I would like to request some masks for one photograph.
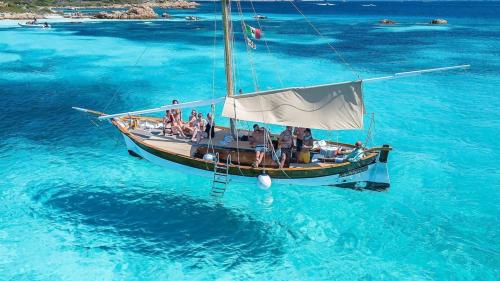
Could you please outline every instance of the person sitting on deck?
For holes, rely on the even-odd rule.
[[[175,109],[171,109],[170,111],[173,117],[173,120],[178,122],[179,123],[178,125],[182,127],[183,127],[184,123],[182,120],[182,111],[180,109],[174,108]],[[173,99],[172,104],[177,104],[179,103],[178,100]]]
[[[280,134],[279,139],[278,146],[281,150],[281,153],[279,167],[283,168],[287,159],[290,160],[291,156],[291,152],[293,144],[293,139],[292,128],[291,126],[287,126],[285,130]]]
[[[194,123],[194,131],[191,140],[192,142],[196,142],[199,143],[205,132],[205,127],[207,123],[207,122],[204,118],[203,120],[203,115],[202,113],[198,113],[197,118]]]
[[[358,140],[355,144],[355,147],[349,154],[335,158],[335,163],[353,162],[351,163],[360,161],[363,156],[364,156],[364,152],[365,152],[362,146],[362,142]]]
[[[172,132],[172,122],[170,110],[166,110],[165,115],[163,118],[163,135],[165,135],[167,134],[167,130],[171,130],[169,131]],[[168,126],[169,124],[170,126],[170,127]]]
[[[176,134],[183,138],[187,138],[183,131],[183,129],[184,125],[182,121],[182,117],[180,109],[171,109],[170,111],[170,115],[169,119],[171,120],[172,124],[171,123],[172,133]],[[172,104],[177,104],[178,102],[177,100],[173,100]]]
[[[261,163],[265,154],[268,150],[268,148],[266,142],[266,136],[267,132],[264,127],[260,127],[256,124],[254,124],[253,127],[254,130],[250,139],[250,144],[251,146],[255,146],[255,160],[252,164],[252,167],[257,168]]]
[[[187,133],[191,135],[193,134],[195,129],[195,125],[194,124],[197,119],[197,115],[198,115],[196,110],[194,109],[193,109],[189,118],[188,122],[185,124],[184,129],[186,132]]]
[[[297,144],[297,151],[299,152],[298,161],[300,163],[309,163],[311,158],[310,155],[310,150],[311,150],[313,146],[314,140],[312,136],[311,129],[308,128],[304,129],[304,130],[302,138],[304,138],[303,139],[300,151]]]
[[[214,138],[215,132],[215,123],[213,119],[213,117],[211,113],[207,113],[206,124],[205,129],[206,137],[211,136],[209,137]]]

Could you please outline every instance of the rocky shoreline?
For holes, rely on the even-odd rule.
[[[33,13],[0,13],[0,20],[31,20],[35,18],[37,19],[41,19],[46,18],[46,15],[39,14]]]
[[[95,18],[102,19],[152,19],[160,17],[150,6],[146,5],[138,5],[130,7],[127,11],[100,12],[94,15]]]
[[[78,9],[86,9],[90,8],[101,9],[123,9],[128,8],[128,11],[99,12],[94,15],[88,15],[88,17],[92,17],[100,19],[149,19],[160,18],[160,16],[152,9],[156,7],[166,9],[192,9],[197,8],[200,4],[196,2],[182,0],[174,1],[168,0],[170,1],[156,2],[148,2],[139,5],[127,4],[118,4],[99,6],[70,6],[50,7],[49,9],[53,12],[49,14],[45,13],[38,13],[28,12],[22,13],[0,12],[0,20],[27,20],[36,18],[37,19],[44,19],[56,16],[61,16],[61,14],[54,11],[54,9],[66,9],[78,11]]]

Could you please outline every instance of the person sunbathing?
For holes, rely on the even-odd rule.
[[[193,134],[195,129],[195,125],[194,124],[197,119],[197,111],[193,109],[189,118],[188,122],[185,124],[184,129],[185,133],[191,135]]]
[[[184,125],[181,118],[181,114],[179,109],[174,109],[170,110],[170,115],[169,119],[172,120],[171,127],[172,133],[179,136],[183,138],[187,138],[183,131],[183,129]]]
[[[352,163],[360,161],[364,155],[364,150],[361,141],[357,141],[355,144],[355,148],[347,154],[342,155],[335,158],[335,162],[338,163],[350,162]]]
[[[198,113],[197,118],[194,122],[194,131],[191,140],[193,142],[199,143],[204,136],[205,132],[205,127],[207,123],[207,121],[203,118],[203,114],[202,113]]]
[[[173,122],[172,116],[170,112],[170,110],[166,110],[165,115],[163,118],[162,123],[163,121],[163,135],[167,135],[167,130],[170,130],[171,134],[172,132],[172,120]]]

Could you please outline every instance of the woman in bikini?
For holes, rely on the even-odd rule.
[[[165,115],[163,118],[163,135],[167,135],[167,130],[170,130],[171,134],[172,132],[172,120],[173,120],[171,115],[170,110],[166,110]],[[169,124],[170,126],[170,127],[168,126]]]
[[[172,124],[172,133],[178,135],[183,138],[187,138],[183,131],[184,124],[182,120],[182,113],[180,109],[171,109],[170,111],[170,115],[169,119],[171,120]],[[172,104],[178,104],[178,100],[173,100]]]

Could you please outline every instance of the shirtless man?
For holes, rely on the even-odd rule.
[[[258,167],[261,163],[265,154],[268,150],[266,143],[265,133],[266,134],[265,128],[260,128],[256,123],[253,127],[254,130],[250,139],[250,143],[252,146],[255,145],[255,151],[256,155],[254,163],[251,165],[255,168]]]
[[[291,158],[291,151],[293,144],[293,139],[292,128],[291,126],[287,126],[285,130],[280,134],[279,139],[278,145],[281,150],[280,162],[279,167],[283,168],[286,161],[286,160]]]

